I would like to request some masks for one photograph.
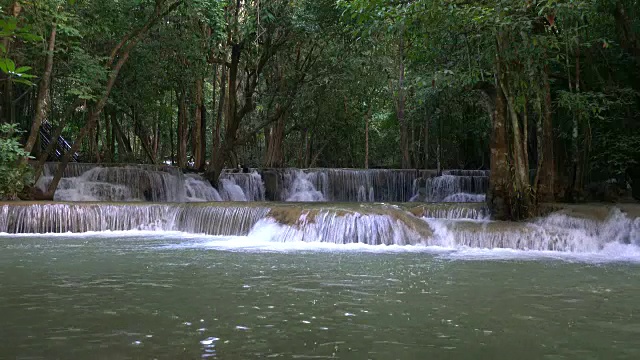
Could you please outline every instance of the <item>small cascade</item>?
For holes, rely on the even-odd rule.
[[[75,233],[105,231],[147,230],[180,231],[213,235],[246,235],[255,223],[266,216],[268,209],[257,207],[232,207],[189,204],[146,204],[142,205],[126,204],[109,204],[89,203],[81,204],[59,203],[57,204],[39,204],[19,206],[4,205],[0,211],[0,232],[11,233]]]
[[[617,208],[598,207],[598,214],[589,209],[581,213],[559,210],[545,217],[528,222],[503,222],[486,220],[487,210],[482,204],[423,204],[409,208],[404,205],[364,204],[273,204],[269,206],[253,204],[228,204],[214,203],[157,204],[53,203],[21,203],[0,205],[0,233],[53,233],[132,230],[181,231],[195,234],[250,236],[261,241],[286,242],[318,242],[340,244],[355,243],[373,245],[416,245],[452,248],[506,249],[588,253],[599,252],[611,245],[629,246],[636,248],[640,246],[640,218],[629,214],[640,213],[638,208],[627,207],[626,213]]]
[[[468,202],[486,202],[486,194],[475,194],[461,193],[457,193],[445,197],[442,202],[470,203]]]
[[[428,244],[448,247],[464,247],[488,249],[501,248],[524,250],[573,252],[596,252],[602,250],[606,244],[625,244],[640,246],[640,218],[630,218],[618,209],[613,209],[605,220],[586,219],[570,217],[564,214],[557,213],[535,221],[527,223],[488,221],[481,222],[464,220],[425,219],[434,231],[434,236]]]
[[[298,170],[293,175],[293,180],[289,188],[286,189],[284,195],[285,201],[292,202],[319,202],[326,201],[322,192],[318,191],[313,183],[317,181],[317,174],[307,174]]]
[[[20,206],[3,205],[0,222],[0,232],[17,233],[78,233],[92,231],[113,231],[143,229],[153,230],[158,229],[170,229],[173,223],[173,207],[166,205],[151,204],[139,205],[79,204],[63,204],[39,204]]]
[[[489,183],[489,171],[483,170],[448,170],[442,172],[442,176],[438,176],[423,178],[419,178],[414,181],[413,188],[413,195],[410,200],[413,202],[484,202]]]
[[[418,217],[433,219],[464,220],[462,219],[475,220],[489,220],[490,216],[490,212],[488,208],[485,204],[429,204],[408,209],[412,214]]]
[[[189,174],[185,176],[186,200],[189,202],[199,202],[222,201],[222,199],[217,190],[211,186],[209,182],[204,179],[199,175],[193,174]]]
[[[453,169],[451,170],[443,170],[442,173],[444,175],[458,176],[471,177],[489,177],[491,171],[487,170],[467,170],[457,169]]]
[[[63,178],[67,178],[78,177],[97,166],[96,164],[71,162],[66,165],[66,166],[63,172]],[[59,163],[55,162],[46,162],[43,167],[43,176],[48,176],[53,177],[58,167]]]
[[[229,189],[231,184],[237,185],[243,192],[245,200],[233,200],[236,201],[265,201],[265,187],[261,176],[255,169],[247,173],[241,172],[233,172],[226,169],[220,176],[220,181],[225,180]],[[235,188],[231,191],[235,192],[234,197],[239,198],[237,191]]]
[[[267,215],[269,209],[264,207],[240,207],[236,206],[232,207],[222,206],[181,206],[176,213],[172,229],[192,233],[198,233],[223,236],[234,235],[238,236],[247,235],[253,226]]]
[[[224,201],[241,201],[246,202],[248,200],[242,188],[238,185],[231,179],[220,179],[219,182],[220,191],[220,195]]]
[[[333,211],[321,211],[312,214],[308,212],[302,214],[294,226],[281,225],[272,219],[261,220],[256,226],[250,235],[260,238],[266,238],[270,241],[281,242],[326,242],[338,244],[344,244],[355,243],[371,245],[414,245],[422,243],[422,238],[419,233],[409,227],[401,220],[386,215],[351,213],[341,213]]]
[[[179,169],[167,166],[142,165],[130,166],[111,166],[105,167],[92,164],[86,164],[72,163],[65,171],[65,176],[61,180],[53,198],[58,201],[142,201],[165,202],[184,202],[186,198],[185,180],[183,174]],[[44,168],[43,175],[36,185],[45,192],[53,178],[52,172],[56,170],[56,163],[47,163]]]
[[[413,183],[421,175],[417,170],[364,169],[287,169],[279,174],[280,200],[285,201],[290,198],[295,186],[301,186],[295,181],[301,177],[300,172],[306,173],[306,180],[310,182],[315,190],[320,192],[324,200],[314,200],[318,201],[343,202],[407,202],[412,196]]]

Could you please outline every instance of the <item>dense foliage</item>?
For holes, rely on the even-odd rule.
[[[126,0],[120,1],[72,0],[2,1],[0,61],[2,96],[0,114],[4,123],[16,123],[26,131],[23,142],[27,151],[45,161],[56,145],[41,144],[37,131],[43,123],[50,138],[60,134],[73,146],[64,161],[77,151],[82,161],[170,163],[212,172],[242,164],[259,167],[317,167],[491,168],[503,183],[492,183],[493,195],[503,192],[511,217],[526,216],[538,201],[558,199],[581,200],[591,183],[610,181],[640,183],[640,101],[640,3],[635,0],[409,0]]]
[[[24,163],[23,159],[28,156],[20,143],[15,126],[11,124],[0,124],[0,175],[0,200],[13,200],[17,198],[19,193],[27,186],[31,185],[33,180],[31,167]]]

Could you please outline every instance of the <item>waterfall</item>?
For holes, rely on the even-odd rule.
[[[441,176],[418,179],[414,181],[413,195],[409,201],[416,202],[484,202],[486,193],[489,185],[489,171],[483,170],[448,170],[443,172]]]
[[[317,183],[316,174],[307,174],[299,170],[292,174],[293,179],[289,188],[287,188],[284,196],[286,201],[295,202],[317,202],[326,201],[322,192],[318,191],[313,182]]]
[[[443,170],[442,174],[444,175],[461,176],[468,176],[466,177],[473,176],[487,177],[491,174],[489,170],[467,170],[457,169],[454,169],[450,170]]]
[[[477,194],[459,193],[455,193],[447,196],[443,199],[443,202],[456,202],[460,203],[477,202],[485,202],[486,198],[486,194]]]
[[[224,201],[248,201],[248,200],[242,188],[238,185],[231,179],[219,179],[220,190],[220,194]]]
[[[595,252],[601,250],[608,243],[628,244],[640,246],[640,218],[630,218],[618,209],[612,209],[606,219],[601,220],[577,218],[558,213],[527,223],[488,221],[481,222],[464,220],[425,219],[433,229],[435,235],[431,244],[449,247],[465,247],[491,249],[496,248],[505,248],[521,250],[555,251],[570,252]]]
[[[221,188],[219,192],[200,176],[195,174],[183,175],[179,168],[168,166],[142,165],[112,166],[101,166],[94,164],[71,163],[67,166],[53,198],[58,201],[81,201],[85,202],[102,201],[202,202],[207,201],[265,201],[265,189],[261,176],[255,170],[249,173],[235,173],[228,171],[222,173],[220,179]],[[36,185],[44,191],[48,188],[58,163],[45,163],[43,174]]]
[[[463,219],[476,220],[489,220],[490,214],[488,207],[483,204],[430,204],[415,207],[410,209],[411,213],[416,216],[431,219],[442,219],[459,220]]]
[[[271,219],[261,220],[250,235],[266,238],[270,241],[281,242],[294,242],[298,241],[309,242],[326,242],[338,244],[356,243],[372,245],[414,245],[422,242],[420,234],[408,226],[401,220],[386,215],[351,213],[337,213],[333,211],[321,211],[315,214],[303,213],[297,223],[293,226],[279,224]]]
[[[280,197],[279,200],[286,201],[297,191],[295,187],[301,187],[300,179],[304,176],[314,189],[322,194],[322,200],[311,200],[315,201],[346,202],[405,202],[411,199],[414,180],[420,176],[419,172],[414,170],[364,169],[286,169],[279,174]],[[313,199],[320,199],[317,195]],[[308,183],[303,185],[308,187]]]
[[[186,198],[188,202],[199,202],[222,201],[222,199],[217,190],[211,186],[209,182],[204,179],[199,175],[192,174],[187,174],[185,178]]]
[[[339,244],[356,243],[372,245],[415,245],[454,248],[508,249],[568,252],[597,252],[614,243],[637,248],[640,244],[640,217],[634,217],[617,208],[611,208],[605,211],[577,213],[561,210],[544,217],[523,223],[486,220],[486,208],[479,204],[423,204],[413,207],[378,204],[285,204],[228,204],[214,203],[155,204],[58,203],[17,203],[0,205],[0,233],[54,233],[129,230],[178,231],[200,234],[250,236],[262,241],[283,242],[319,242]]]
[[[61,203],[57,204],[41,204],[18,206],[4,205],[0,214],[0,232],[15,233],[79,233],[91,231],[159,230],[178,231],[216,235],[246,235],[251,227],[267,214],[268,209],[259,207],[236,207],[208,206],[185,204],[143,204],[145,205],[88,203],[82,204]]]
[[[174,221],[171,229],[191,233],[201,233],[213,235],[247,235],[252,227],[261,219],[265,217],[269,209],[264,207],[253,207],[247,206],[243,207],[209,206],[180,206],[174,217]]]
[[[65,171],[65,175],[61,180],[54,195],[54,199],[60,201],[142,201],[165,202],[184,202],[186,198],[186,191],[185,178],[179,169],[168,166],[142,165],[112,166],[105,167],[92,164],[85,164],[71,163]],[[53,178],[52,174],[55,170],[57,163],[47,163],[44,168],[43,175],[36,185],[45,192]]]
[[[261,176],[255,169],[248,173],[234,172],[225,169],[220,176],[220,183],[224,179],[228,190],[233,186],[230,185],[237,185],[241,190],[245,200],[241,200],[236,187],[232,190],[234,199],[230,198],[226,200],[243,201],[265,201],[265,187]]]

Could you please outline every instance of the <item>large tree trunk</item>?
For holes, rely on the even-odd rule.
[[[222,64],[220,74],[220,89],[219,96],[217,104],[218,106],[216,114],[215,125],[213,131],[213,135],[212,150],[209,168],[213,168],[215,162],[217,157],[221,156],[221,133],[223,117],[225,106],[226,90],[227,74],[227,70],[224,64],[223,66]],[[215,83],[214,86],[215,89]]]
[[[117,118],[117,113],[114,108],[111,115],[111,123],[113,127],[114,132],[114,136],[117,140],[120,158],[120,160],[129,161],[131,158],[133,153],[133,149],[129,140],[129,139],[122,129]]]
[[[216,184],[224,165],[226,158],[234,151],[239,122],[242,118],[237,113],[237,82],[239,66],[241,54],[241,44],[232,44],[231,61],[229,65],[229,70],[224,110],[225,130],[225,134],[217,155],[214,160],[210,173],[209,179],[212,184]],[[245,99],[245,101],[251,101],[251,99]]]
[[[112,141],[113,137],[113,126],[111,122],[111,111],[106,111],[104,116],[105,124],[105,131],[104,154],[104,161],[107,163],[112,163],[114,158],[114,149]]]
[[[270,128],[265,161],[264,165],[268,168],[278,168],[283,166],[284,160],[284,151],[283,151],[285,127],[286,123],[285,119],[286,115],[282,114],[276,122]],[[279,112],[280,104],[276,104],[276,112]]]
[[[507,120],[506,107],[506,100],[502,91],[499,86],[496,86],[496,90],[494,106],[492,117],[491,147],[490,180],[487,196],[487,203],[494,218],[499,219],[507,219],[511,216],[508,206],[508,202],[510,195],[510,176],[508,155],[509,151],[506,135],[506,124]]]
[[[132,106],[132,118],[134,130],[135,135],[139,138],[142,149],[144,153],[151,163],[155,165],[157,162],[152,149],[151,141],[151,137],[147,130],[146,131],[145,125],[140,122],[137,111],[136,106]]]
[[[425,126],[424,135],[424,169],[428,169],[429,165],[429,134],[430,116],[427,111],[425,106],[425,123],[424,128]]]
[[[178,101],[178,117],[177,132],[178,136],[177,139],[178,146],[177,163],[179,167],[183,169],[187,167],[187,144],[188,132],[187,115],[186,96],[184,92],[185,91],[181,91]]]
[[[371,119],[372,113],[372,105],[370,102],[365,118],[365,157],[364,168],[367,169],[369,168],[369,124]]]
[[[582,109],[578,106],[573,115],[572,142],[572,170],[571,187],[569,190],[571,201],[577,201],[581,199],[582,195],[583,169],[584,165],[581,161],[581,152],[579,144],[579,130],[580,120],[582,116]],[[578,45],[575,50],[575,93],[580,95],[580,46]],[[579,45],[579,37],[577,40]]]
[[[24,147],[25,152],[30,153],[33,149],[33,147],[39,134],[39,130],[43,120],[47,117],[50,99],[49,92],[51,76],[53,67],[54,53],[57,29],[57,24],[53,22],[48,44],[44,72],[40,81],[39,88],[34,117],[29,136]]]
[[[544,96],[542,132],[542,158],[539,166],[540,172],[537,176],[539,177],[537,193],[539,202],[552,202],[555,198],[555,185],[556,174],[554,154],[554,139],[553,134],[552,107],[552,103],[550,85],[548,75],[548,67],[545,67],[543,74],[544,92]]]
[[[195,114],[192,134],[192,138],[194,153],[194,168],[199,170],[204,167],[205,154],[204,154],[202,146],[202,135],[204,131],[202,119],[203,119],[202,106],[203,108],[203,80],[199,77],[195,83],[194,96]]]
[[[411,163],[409,147],[410,146],[409,142],[408,125],[405,118],[405,105],[406,101],[405,86],[405,57],[404,38],[404,34],[401,33],[399,43],[399,75],[397,91],[396,108],[396,114],[400,129],[400,141],[401,163],[402,168],[406,169],[411,167]]]

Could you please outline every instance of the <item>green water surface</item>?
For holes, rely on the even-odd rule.
[[[640,266],[632,263],[595,263],[550,259],[542,259],[463,260],[426,252],[288,251],[219,250],[202,245],[206,240],[164,236],[5,237],[0,239],[0,359],[256,359],[261,358],[310,359],[640,359]]]

